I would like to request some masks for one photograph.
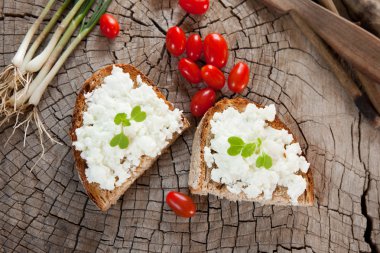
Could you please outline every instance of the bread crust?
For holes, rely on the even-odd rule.
[[[233,107],[241,112],[245,110],[246,106],[250,103],[254,103],[259,107],[264,107],[260,105],[243,98],[236,98],[232,99],[223,99],[217,103],[207,111],[198,126],[194,137],[192,151],[189,179],[189,185],[190,191],[194,194],[204,195],[211,194],[233,201],[252,201],[259,202],[263,204],[291,205],[290,198],[287,193],[287,188],[285,187],[278,186],[274,192],[271,200],[264,200],[263,195],[262,194],[255,198],[249,198],[245,193],[235,194],[228,191],[225,185],[212,181],[210,177],[211,173],[211,170],[207,168],[204,158],[204,147],[209,145],[209,143],[212,137],[210,122],[216,112],[221,112],[229,107]],[[314,189],[313,184],[312,169],[310,168],[307,173],[298,172],[306,180],[307,186],[305,191],[298,199],[298,205],[303,206],[311,206],[314,202]],[[270,126],[276,129],[284,129],[293,135],[290,130],[276,115],[274,122],[268,122]]]
[[[154,164],[158,157],[152,158],[146,156],[141,159],[141,163],[136,169],[131,178],[130,178],[120,186],[111,191],[107,190],[101,189],[97,183],[89,183],[85,174],[85,170],[87,167],[86,161],[80,156],[81,152],[77,150],[73,147],[75,166],[81,181],[90,199],[104,212],[108,210],[111,205],[116,203],[117,201],[133,183],[141,175]],[[136,82],[137,75],[140,75],[142,80],[153,88],[159,98],[163,99],[168,106],[170,110],[174,110],[174,106],[169,102],[152,81],[132,65],[124,64],[117,64],[113,65],[109,65],[95,72],[89,79],[85,81],[78,95],[74,109],[72,121],[72,127],[70,131],[70,135],[72,142],[76,142],[77,138],[75,130],[83,125],[83,112],[87,110],[84,94],[89,92],[102,85],[103,81],[106,76],[110,75],[114,66],[122,68],[125,73],[129,73],[132,80]],[[190,125],[186,118],[182,116],[183,127],[179,133],[174,134],[168,145],[163,150],[167,149]]]

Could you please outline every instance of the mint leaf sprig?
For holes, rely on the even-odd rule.
[[[260,154],[256,160],[256,167],[260,168],[261,167],[268,169],[272,167],[272,159],[269,155],[264,152],[261,152],[261,148],[262,142],[261,138],[257,138],[256,142],[249,143],[245,143],[241,138],[236,136],[233,136],[228,138],[228,143],[229,141],[230,146],[227,151],[227,153],[231,156],[236,156],[240,154],[243,158],[247,158],[251,156],[255,153],[256,154]]]
[[[131,118],[128,118],[128,115],[125,113],[118,113],[114,118],[114,123],[121,126],[121,132],[113,137],[110,142],[110,146],[113,147],[119,146],[120,149],[124,149],[128,148],[129,144],[129,140],[128,136],[124,134],[124,127],[127,127],[131,125],[131,121],[133,120],[137,122],[143,122],[146,118],[146,112],[145,112],[141,110],[141,106],[135,106],[132,110],[131,114]]]

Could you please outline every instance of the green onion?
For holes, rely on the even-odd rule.
[[[9,100],[9,104],[16,108],[16,109],[24,104],[30,97],[39,84],[43,81],[59,57],[64,48],[77,28],[82,22],[92,6],[96,0],[88,0],[81,8],[74,19],[72,20],[67,29],[60,40],[57,44],[49,58],[46,62],[43,67],[38,73],[38,74],[31,83],[28,87],[26,87],[19,91],[13,96]]]
[[[19,68],[22,64],[29,44],[38,28],[43,20],[50,10],[55,1],[56,0],[49,0],[49,1],[45,7],[40,15],[35,22],[30,28],[24,38],[17,52],[12,60],[13,65]]]
[[[23,87],[30,81],[30,75],[25,75],[25,71],[21,71],[22,66],[24,62],[25,56],[27,52],[28,47],[34,35],[38,29],[43,20],[46,16],[50,10],[52,6],[56,1],[54,0],[49,0],[43,10],[33,24],[29,29],[19,47],[15,55],[12,60],[12,63],[6,67],[0,74],[0,116],[5,114],[7,119],[10,111],[6,104],[7,100],[11,97],[14,92]],[[0,125],[7,120],[5,119],[0,124]]]
[[[88,35],[98,22],[101,16],[106,11],[112,0],[106,0],[99,5],[97,9],[88,22],[83,25],[77,37],[73,41],[66,49],[58,60],[53,67],[49,73],[42,82],[36,89],[33,93],[28,102],[29,105],[37,106],[44,92],[59,70],[70,55],[82,40]]]
[[[52,37],[45,49],[37,56],[29,62],[27,64],[25,70],[33,73],[39,71],[44,64],[47,60],[54,49],[59,40],[72,19],[73,19],[75,15],[79,10],[82,5],[86,0],[78,0],[74,6],[71,10],[58,27]]]
[[[38,36],[28,51],[23,61],[23,63],[21,67],[21,72],[23,73],[25,72],[26,64],[30,61],[41,44],[55,25],[67,7],[72,1],[73,0],[65,0],[65,2],[64,2],[53,16],[49,22]]]

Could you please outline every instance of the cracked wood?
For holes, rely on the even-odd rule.
[[[39,107],[46,126],[64,145],[46,143],[47,151],[44,158],[33,171],[30,170],[41,151],[34,128],[29,131],[26,146],[23,148],[23,132],[18,130],[8,146],[2,147],[12,130],[11,123],[0,130],[0,169],[0,244],[3,252],[67,252],[115,252],[200,252],[204,251],[247,252],[287,252],[293,250],[299,252],[372,252],[380,249],[380,173],[379,169],[380,135],[361,115],[320,56],[287,15],[277,15],[254,0],[226,0],[212,1],[210,9],[204,16],[190,16],[178,7],[176,0],[167,1],[115,0],[108,10],[118,18],[121,25],[121,35],[111,42],[99,34],[98,27],[78,48],[65,64],[47,91]],[[197,120],[191,116],[189,105],[191,96],[200,88],[189,84],[177,72],[178,59],[169,56],[165,49],[165,31],[172,25],[181,25],[187,33],[200,33],[203,37],[210,32],[219,32],[227,38],[230,48],[230,59],[224,71],[226,75],[236,61],[248,62],[254,74],[243,96],[263,104],[275,103],[283,122],[287,123],[298,139],[314,171],[315,188],[317,201],[311,208],[262,206],[251,203],[235,203],[213,197],[193,196],[199,211],[191,220],[176,217],[164,202],[164,197],[169,190],[180,190],[188,194],[187,182],[192,140]],[[157,162],[152,169],[139,179],[107,213],[101,213],[87,197],[74,169],[70,141],[67,135],[71,121],[72,108],[80,86],[95,70],[109,63],[131,63],[150,77],[176,106],[183,110],[193,125],[192,129],[182,136]],[[45,0],[5,0],[0,2],[0,68],[9,63],[28,28],[43,8]],[[221,95],[229,97],[233,95],[225,87]]]

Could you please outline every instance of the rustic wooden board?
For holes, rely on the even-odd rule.
[[[132,252],[201,252],[205,251],[226,252],[286,252],[292,250],[299,252],[368,252],[380,249],[380,132],[373,129],[361,115],[320,56],[300,32],[289,17],[277,15],[254,0],[213,0],[210,9],[203,17],[188,16],[177,5],[177,0],[115,0],[109,10],[119,18],[122,29],[120,36],[114,41],[109,41],[100,35],[97,27],[85,43],[81,44],[53,82],[39,108],[47,128],[65,145],[53,145],[46,142],[47,154],[33,171],[30,170],[41,151],[34,130],[29,131],[25,148],[22,142],[22,131],[18,131],[8,146],[2,147],[12,130],[12,124],[0,129],[0,190],[0,252],[58,252],[62,251],[109,252],[119,251]],[[162,156],[151,170],[138,180],[119,202],[106,213],[101,213],[87,197],[74,169],[71,143],[67,134],[70,127],[72,110],[78,90],[85,79],[103,65],[113,63],[132,63],[153,79],[172,102],[184,111],[194,126],[198,123],[189,112],[189,100],[199,88],[190,85],[179,76],[177,69],[178,58],[170,58],[164,47],[165,30],[174,24],[180,25],[188,32],[200,32],[203,36],[210,32],[224,33],[230,45],[230,59],[225,71],[229,71],[235,61],[246,60],[255,74],[243,96],[263,104],[275,103],[281,117],[289,126],[299,140],[313,168],[317,200],[312,208],[262,206],[250,203],[234,203],[212,197],[194,197],[198,207],[198,214],[190,220],[176,217],[164,202],[164,196],[170,189],[188,192],[187,183],[190,153],[194,127],[178,140],[167,153]],[[46,0],[0,0],[0,68],[9,63],[27,29],[41,10]],[[223,96],[233,95],[224,89]]]

